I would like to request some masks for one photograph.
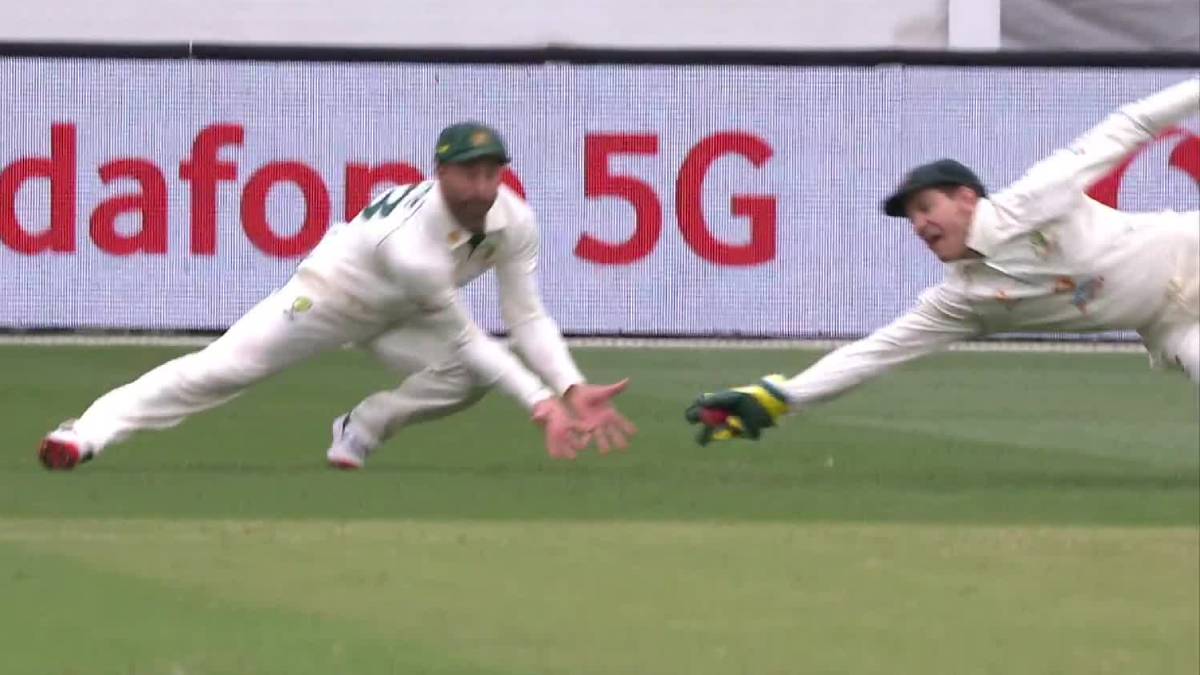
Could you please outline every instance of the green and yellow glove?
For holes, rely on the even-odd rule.
[[[701,395],[684,413],[689,423],[702,425],[696,437],[699,445],[705,445],[713,440],[721,441],[739,438],[758,439],[763,429],[775,426],[777,419],[788,411],[787,399],[782,389],[785,378],[777,373],[765,377],[756,384]]]

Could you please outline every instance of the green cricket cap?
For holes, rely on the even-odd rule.
[[[918,192],[927,188],[964,186],[972,188],[982,197],[986,197],[986,192],[980,180],[972,170],[954,159],[942,159],[918,166],[909,171],[901,183],[883,204],[886,215],[896,217],[904,217],[906,205],[909,199]]]
[[[435,152],[435,158],[438,163],[461,163],[483,158],[492,158],[506,165],[511,160],[502,137],[495,129],[478,122],[468,121],[453,124],[442,130],[438,137]]]

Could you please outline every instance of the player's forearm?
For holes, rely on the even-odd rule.
[[[511,333],[516,346],[534,372],[560,396],[571,386],[586,381],[575,363],[556,323],[546,315],[512,326]]]
[[[1078,182],[1081,187],[1087,187],[1110,171],[1137,149],[1171,127],[1200,112],[1200,78],[1193,78],[1124,106],[1075,141],[1070,149],[1079,165]]]
[[[545,387],[541,381],[522,366],[516,357],[495,341],[480,333],[476,332],[463,340],[457,350],[463,362],[483,385],[497,385],[504,391],[530,410],[540,401],[553,397],[553,393]]]
[[[441,306],[428,314],[427,321],[432,330],[454,348],[463,364],[474,376],[481,385],[488,386],[497,385],[504,391],[530,410],[539,402],[553,396],[540,380],[521,365],[514,355],[479,329],[469,317],[451,290],[443,289],[441,293],[429,295],[428,304]]]
[[[792,410],[799,410],[835,398],[907,361],[920,357],[937,349],[941,344],[898,345],[874,335],[842,347],[827,355],[806,370],[785,381],[782,387]]]
[[[925,292],[918,307],[865,338],[845,346],[827,355],[811,367],[785,382],[782,388],[787,396],[791,409],[796,410],[834,398],[884,373],[900,364],[934,352],[952,343],[980,333],[980,329],[969,312],[958,303],[951,292],[938,287]]]
[[[1194,115],[1200,114],[1200,77],[1193,77],[1124,107],[1120,111],[1140,125],[1151,135],[1156,135]]]

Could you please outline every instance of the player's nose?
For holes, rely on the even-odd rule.
[[[484,184],[479,186],[474,195],[476,200],[486,202],[491,202],[496,199],[498,192],[498,186],[488,184]]]
[[[918,214],[911,218],[910,219],[911,226],[915,235],[923,238],[923,232],[929,222],[922,216]]]
[[[473,181],[472,187],[473,197],[477,199],[485,199],[492,195],[496,192],[496,188],[487,177],[480,177]]]

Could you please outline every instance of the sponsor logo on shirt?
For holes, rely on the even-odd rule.
[[[1104,285],[1104,277],[1090,277],[1078,282],[1068,277],[1061,277],[1055,281],[1054,292],[1060,294],[1071,293],[1071,303],[1083,314],[1087,314],[1089,303],[1094,300]]]

